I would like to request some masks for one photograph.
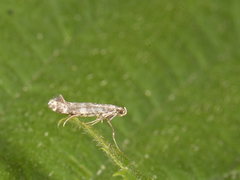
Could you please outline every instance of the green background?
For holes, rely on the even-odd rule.
[[[104,153],[90,136],[70,123],[64,128],[57,128],[58,121],[65,116],[52,111],[47,107],[48,100],[61,93],[67,101],[104,103],[127,107],[128,112],[127,116],[114,118],[112,123],[115,128],[116,139],[120,148],[143,174],[156,179],[213,179],[240,179],[240,150],[239,146],[240,132],[240,92],[240,42],[240,0],[221,1],[217,0],[175,1],[160,0],[150,1],[135,0],[123,1],[83,1],[71,0],[67,1],[55,0],[46,1],[38,0],[21,1],[3,0],[0,7],[0,179],[122,179],[111,176],[120,169]],[[111,137],[111,128],[106,122],[93,125],[113,144]],[[90,121],[92,118],[81,118],[82,121]]]

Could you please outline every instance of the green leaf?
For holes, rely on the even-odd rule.
[[[240,179],[239,167],[240,109],[240,64],[239,60],[240,4],[239,0],[221,1],[148,1],[130,0],[125,2],[119,1],[78,1],[74,0],[64,1],[44,1],[36,0],[20,1],[2,0],[0,8],[0,131],[0,179],[99,179],[124,179],[139,178],[136,174],[156,179],[222,179]],[[127,108],[128,114],[123,117],[115,117],[111,122],[114,127],[116,140],[120,149],[131,160],[126,160],[118,154],[126,164],[130,162],[136,173],[121,167],[101,144],[83,127],[79,129],[77,123],[68,123],[65,128],[57,128],[58,120],[66,117],[50,110],[47,104],[49,100],[61,93],[68,102],[87,102],[111,104]],[[113,150],[116,150],[112,137],[112,131],[107,122],[95,124],[89,131],[100,134]],[[78,118],[82,122],[90,122],[93,118]]]

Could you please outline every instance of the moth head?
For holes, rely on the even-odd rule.
[[[121,116],[125,116],[127,114],[127,110],[126,107],[122,108],[121,106],[118,110],[118,115]]]
[[[50,100],[49,99],[48,105],[50,109],[58,113],[64,114],[68,114],[67,111],[67,109],[68,111],[66,102],[62,96],[63,95],[60,95],[55,98]]]
[[[48,107],[54,111],[56,111],[57,107],[57,101],[55,99],[51,99],[50,101],[49,99],[48,106]]]

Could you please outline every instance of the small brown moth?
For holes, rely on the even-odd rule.
[[[100,120],[102,123],[105,118],[111,127],[113,132],[112,134],[113,140],[116,146],[120,152],[122,152],[121,151],[118,146],[115,139],[115,134],[114,129],[111,123],[110,122],[116,115],[123,116],[127,114],[127,110],[126,107],[122,108],[115,105],[106,104],[86,103],[69,102],[65,101],[65,100],[61,94],[55,98],[50,100],[48,103],[49,108],[54,111],[61,114],[68,114],[69,118],[63,123],[63,126],[65,126],[66,122],[72,118],[75,117],[92,117],[96,116],[98,118],[97,119],[86,123],[93,125],[99,122]]]

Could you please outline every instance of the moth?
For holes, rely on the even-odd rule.
[[[113,140],[116,146],[120,152],[122,152],[121,151],[118,146],[115,139],[115,132],[113,127],[110,121],[116,116],[124,116],[128,113],[126,107],[120,107],[115,105],[107,104],[101,104],[86,102],[81,103],[73,102],[69,102],[65,101],[65,100],[61,94],[55,98],[50,100],[48,103],[49,108],[54,111],[61,114],[67,114],[70,116],[65,121],[63,124],[64,127],[67,122],[67,121],[74,117],[92,117],[97,116],[96,120],[91,121],[86,123],[92,125],[93,125],[99,122],[100,120],[102,123],[105,118],[111,127],[113,132],[112,134]]]

